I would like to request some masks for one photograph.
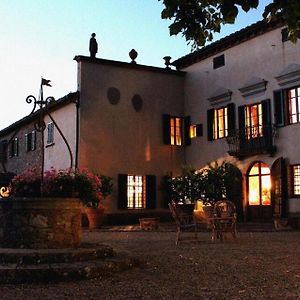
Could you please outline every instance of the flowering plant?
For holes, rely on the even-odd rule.
[[[41,171],[37,168],[31,168],[14,177],[11,183],[10,188],[12,195],[26,197],[38,197],[42,196],[49,197],[72,197],[77,196],[87,206],[96,208],[103,198],[102,187],[100,176],[93,173],[86,169],[73,170],[67,169],[58,171],[53,168],[47,171],[41,177]]]

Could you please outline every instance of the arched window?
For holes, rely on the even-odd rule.
[[[267,206],[271,205],[271,176],[269,167],[265,163],[261,162],[256,162],[250,169],[248,173],[248,202],[250,206],[258,206],[260,205]]]

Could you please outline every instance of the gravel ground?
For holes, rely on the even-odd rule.
[[[103,232],[99,231],[90,233],[85,231],[85,240],[104,243],[113,246],[116,251],[126,251],[144,261],[144,266],[103,278],[81,281],[49,284],[13,285],[0,285],[0,299],[116,299],[300,299],[300,232],[290,232],[240,233],[236,240],[229,239],[222,243],[210,243],[209,233],[200,233],[198,241],[190,239],[188,235],[184,234],[185,239],[176,248],[175,243],[175,232]]]

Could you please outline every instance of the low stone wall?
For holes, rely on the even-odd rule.
[[[82,206],[78,199],[74,198],[11,198],[6,200],[1,199],[0,204],[0,246],[4,248],[35,248],[39,249],[46,248],[60,248],[77,247],[81,244],[82,235],[81,220]]]

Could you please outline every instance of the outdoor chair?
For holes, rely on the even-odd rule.
[[[237,217],[235,204],[230,201],[226,200],[221,200],[215,203],[213,213],[214,213],[213,222],[213,236],[212,240],[215,241],[219,238],[221,242],[226,237],[225,234],[227,233],[231,233],[234,239],[235,239],[237,235],[236,226]]]
[[[197,226],[194,220],[194,218],[193,214],[189,214],[182,211],[173,200],[170,204],[169,202],[169,208],[174,219],[176,224],[176,239],[175,243],[177,246],[182,232],[189,232],[193,231],[195,235],[195,239],[197,239]]]

